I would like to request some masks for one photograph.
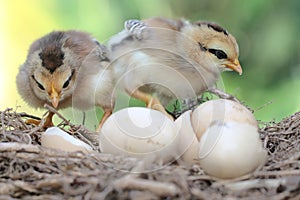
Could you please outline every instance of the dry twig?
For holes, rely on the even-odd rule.
[[[300,144],[300,112],[295,114],[277,123],[269,123],[260,129],[260,135],[265,147],[269,153],[268,161],[260,170],[249,175],[232,180],[219,180],[206,175],[198,165],[188,167],[175,164],[157,167],[156,159],[143,161],[128,157],[103,154],[96,151],[88,154],[78,152],[70,153],[40,147],[40,136],[44,131],[42,127],[25,124],[23,118],[35,116],[17,113],[11,109],[6,109],[0,113],[0,199],[13,199],[17,198],[30,199],[122,199],[142,198],[147,199],[160,199],[164,198],[177,199],[254,199],[299,199],[300,195],[300,156],[299,152]],[[96,144],[86,137],[90,132],[82,126],[72,124],[58,113],[52,109],[62,120],[61,128],[83,141],[89,141],[97,148]],[[148,170],[152,168],[160,170]]]

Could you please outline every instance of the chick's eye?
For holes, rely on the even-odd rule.
[[[61,53],[60,55],[60,59],[64,59],[64,53]]]
[[[67,88],[70,82],[69,78],[65,83],[64,82],[63,88]]]
[[[74,73],[74,71],[72,71],[72,73],[69,77],[65,82],[63,85],[63,87],[64,89],[68,87],[72,78],[72,77]]]
[[[227,57],[227,55],[224,51],[216,49],[209,49],[209,52],[213,54],[219,59],[226,59]]]
[[[44,86],[36,80],[34,76],[32,75],[33,80],[35,81],[37,85],[41,90],[45,90]]]

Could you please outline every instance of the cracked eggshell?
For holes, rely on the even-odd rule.
[[[130,107],[118,111],[112,114],[105,122],[100,132],[99,143],[101,152],[119,155],[126,155],[140,158],[144,158],[148,156],[157,156],[161,158],[166,162],[171,160],[177,155],[178,141],[178,131],[173,121],[160,112],[155,110],[141,107]]]
[[[227,122],[222,122],[216,121],[207,129],[201,138],[199,145],[200,150],[199,153],[200,165],[207,174],[224,179],[234,178],[245,175],[254,171],[265,163],[267,156],[267,152],[263,147],[262,142],[259,137],[258,129],[251,125],[243,123]]]
[[[191,119],[192,111],[190,110],[184,113],[178,118],[176,119],[175,124],[177,128],[179,131],[179,148],[178,150],[181,157],[182,161],[187,164],[194,164],[199,162],[199,156],[198,158],[199,152],[199,142],[194,131],[191,123]]]
[[[92,147],[89,145],[80,140],[75,138],[64,131],[57,127],[49,127],[41,136],[41,144],[42,146],[55,149],[70,152],[81,151],[86,153],[90,151],[92,151]]]
[[[252,113],[244,106],[236,102],[230,100],[220,99],[211,100],[204,103],[199,106],[193,111],[191,119],[192,123],[194,129],[198,139],[200,139],[211,123],[217,120],[223,122],[228,122],[232,121],[233,122],[246,123],[255,127],[259,127],[257,121]]]

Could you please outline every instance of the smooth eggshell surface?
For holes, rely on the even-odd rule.
[[[200,165],[206,173],[216,177],[225,179],[230,178],[235,178],[252,172],[260,166],[264,164],[268,153],[262,148],[262,142],[259,138],[259,135],[256,128],[252,125],[232,122],[215,122],[206,130],[201,139],[199,145],[200,150],[199,153]]]
[[[112,114],[105,122],[100,132],[100,148],[103,153],[107,153],[119,155],[127,155],[142,158],[149,156],[154,156],[162,158],[164,161],[168,161],[176,157],[178,145],[178,131],[173,121],[172,121],[159,111],[141,107],[130,107],[118,111]]]
[[[204,103],[199,106],[194,110],[191,118],[192,124],[198,139],[200,139],[211,123],[215,121],[228,122],[232,121],[233,122],[246,123],[255,127],[259,126],[253,114],[244,106],[236,102],[230,100],[220,99],[215,100],[211,100]]]
[[[198,158],[199,152],[199,143],[191,123],[191,114],[193,113],[189,110],[184,113],[178,118],[176,119],[175,124],[179,131],[179,148],[178,150],[182,160],[186,164],[194,164],[199,162],[199,156]]]

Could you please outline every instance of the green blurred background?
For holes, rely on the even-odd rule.
[[[38,111],[28,107],[17,93],[16,89],[15,78],[19,67],[25,60],[29,46],[34,40],[53,30],[77,29],[92,33],[100,42],[105,42],[109,37],[122,29],[124,21],[131,18],[146,18],[154,16],[183,17],[192,20],[204,20],[215,21],[227,29],[236,37],[240,47],[240,59],[244,72],[242,76],[229,72],[222,73],[223,83],[227,92],[231,93],[243,101],[254,110],[257,119],[264,121],[278,120],[300,110],[300,41],[299,37],[300,29],[300,0],[288,0],[284,1],[276,0],[253,0],[249,1],[231,0],[218,1],[214,0],[154,0],[148,1],[134,0],[27,0],[0,0],[0,22],[1,26],[0,37],[0,111],[8,107],[15,108],[19,111],[23,111],[36,114],[40,114],[45,111]]]

